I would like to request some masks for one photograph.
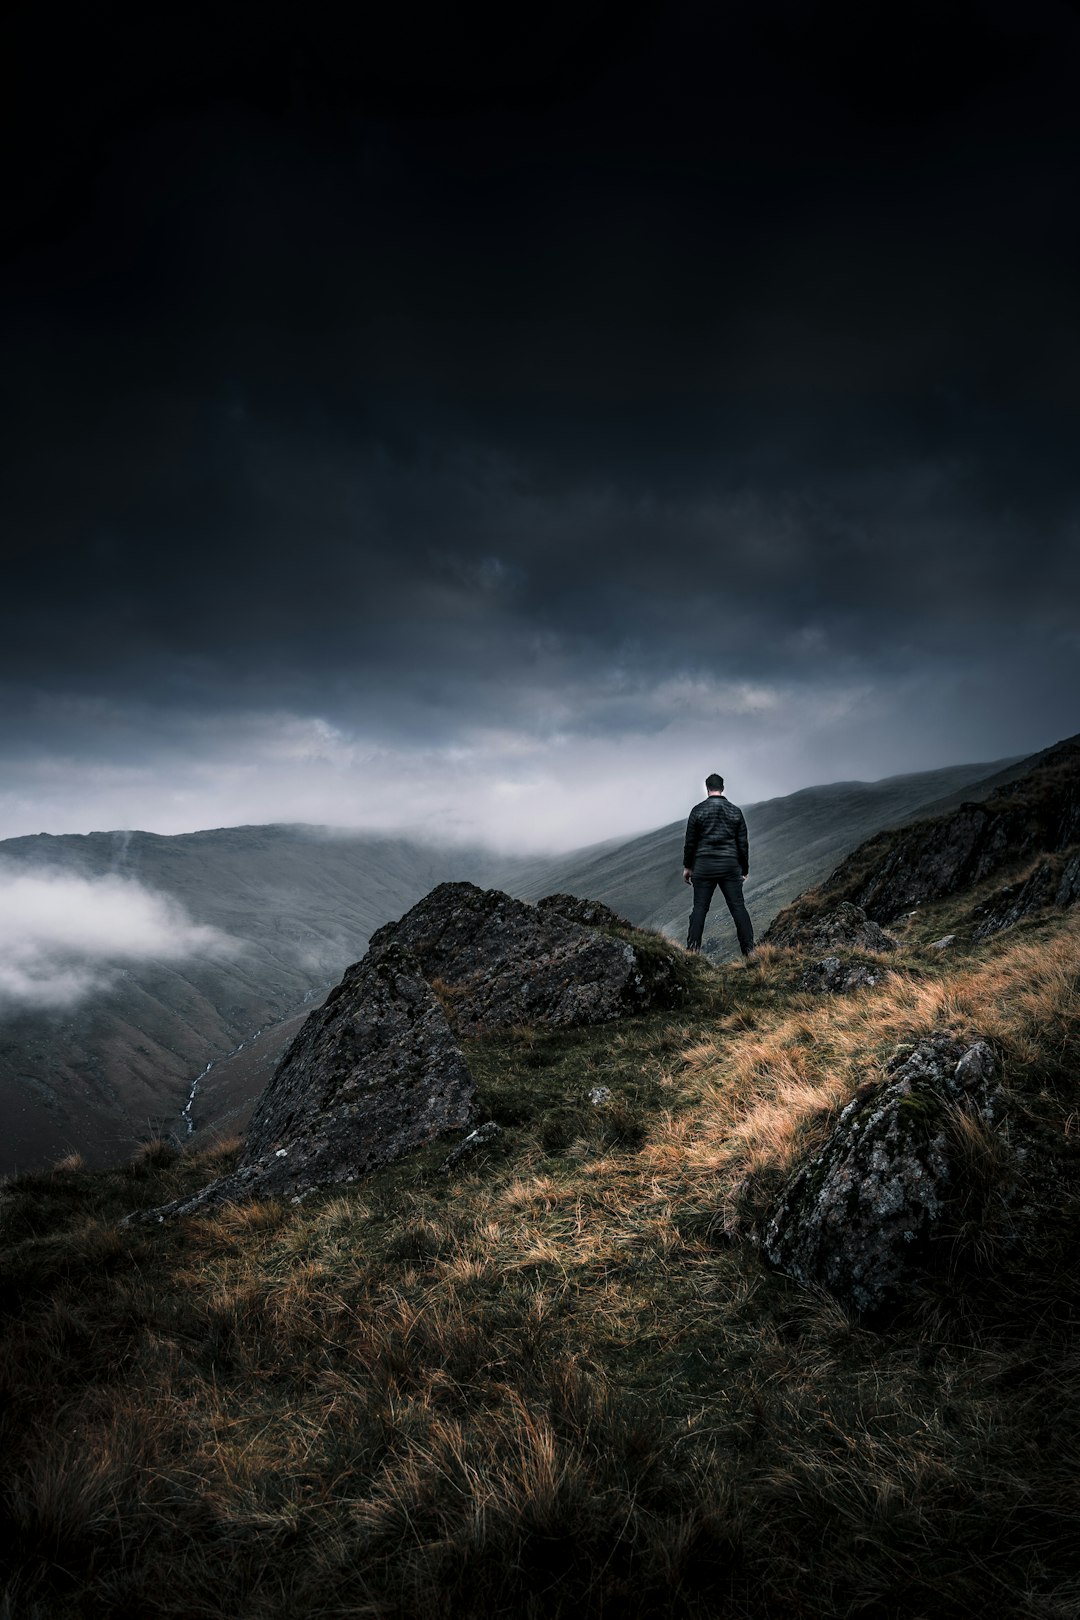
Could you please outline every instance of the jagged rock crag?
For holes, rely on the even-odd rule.
[[[797,943],[816,917],[843,900],[863,909],[869,919],[883,924],[916,907],[979,885],[999,873],[1020,869],[1041,855],[1059,857],[1080,842],[1080,738],[1073,738],[1048,751],[1037,768],[980,803],[965,803],[947,815],[878,834],[850,854],[818,889],[802,896],[777,916],[765,937],[770,943]],[[1076,858],[1051,862],[1051,872],[1061,870],[1057,895],[1048,878],[1031,878],[1032,886],[1018,908],[1018,896],[1005,891],[994,897],[993,914],[1009,919],[994,926],[1006,926],[1046,904],[1068,905],[1080,898],[1080,875],[1067,879]]]
[[[254,1197],[298,1198],[317,1187],[348,1182],[445,1134],[471,1126],[475,1085],[454,1030],[472,1034],[520,1023],[587,1024],[683,999],[688,971],[676,952],[661,942],[639,947],[602,929],[630,927],[605,907],[556,895],[535,909],[498,891],[483,891],[469,883],[442,883],[397,922],[378,929],[363,960],[349,969],[322,1006],[310,1015],[284,1056],[256,1108],[236,1170],[193,1196],[134,1218],[158,1218]],[[593,916],[601,926],[587,926],[576,917]]]
[[[687,969],[675,951],[663,946],[647,953],[626,940],[563,915],[566,908],[581,914],[584,904],[558,895],[534,907],[495,890],[482,890],[469,882],[442,883],[395,923],[386,925],[372,936],[371,950],[392,941],[411,951],[443,999],[454,1027],[468,1035],[519,1024],[575,1025],[602,1022],[653,1006],[678,1004],[685,995]],[[628,926],[603,907],[604,925]]]
[[[781,1193],[765,1222],[760,1249],[770,1264],[801,1283],[821,1285],[857,1313],[873,1316],[897,1304],[911,1272],[919,1266],[962,1186],[950,1110],[958,1108],[989,1124],[997,1109],[994,1054],[982,1039],[965,1045],[940,1031],[895,1056],[882,1082],[864,1085],[843,1111],[824,1146],[801,1165]]]
[[[468,1126],[476,1086],[440,1003],[412,957],[390,943],[350,968],[323,1005],[311,1014],[288,1049],[259,1102],[235,1171],[188,1198],[146,1213],[142,1218],[163,1218],[251,1198],[298,1198],[318,1186],[350,1182],[447,1132]]]

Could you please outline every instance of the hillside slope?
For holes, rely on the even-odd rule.
[[[478,852],[438,850],[400,840],[330,835],[317,828],[270,826],[221,829],[171,837],[138,832],[22,838],[0,842],[0,860],[26,871],[60,871],[93,878],[116,872],[180,902],[192,919],[221,929],[242,947],[233,960],[141,961],[117,973],[110,988],[63,1012],[11,1012],[0,1021],[0,1102],[6,1119],[0,1173],[31,1167],[76,1149],[92,1164],[123,1158],[135,1141],[181,1124],[180,1111],[197,1075],[233,1057],[232,1083],[242,1107],[257,1095],[303,1011],[317,1001],[363,951],[374,928],[402,912],[446,876],[487,877],[491,859]]]
[[[1048,905],[1069,906],[1080,894],[1080,866],[1074,857],[1080,838],[1080,734],[1040,753],[1023,775],[1007,774],[984,799],[971,799],[896,829],[879,832],[855,849],[819,886],[807,891],[775,919],[767,937],[781,944],[802,938],[815,916],[843,902],[862,908],[875,923],[915,916],[924,906],[965,891],[971,896],[971,910],[964,922],[965,935],[985,936]]]
[[[799,989],[805,957],[767,946],[756,963],[723,968],[694,957],[686,1005],[591,1028],[517,1027],[471,1038],[466,1053],[496,1139],[448,1173],[446,1139],[360,1181],[303,1199],[233,1205],[173,1223],[120,1227],[121,1216],[189,1194],[234,1163],[235,1150],[178,1156],[160,1143],[109,1173],[67,1164],[9,1185],[0,1196],[2,1487],[10,1534],[0,1540],[0,1589],[19,1620],[224,1620],[240,1614],[263,1620],[474,1620],[615,1615],[631,1620],[891,1620],[1069,1616],[1075,1609],[1080,1415],[1079,1140],[1080,908],[1044,907],[954,952],[933,947],[971,915],[982,890],[962,887],[919,908],[873,990],[821,997]],[[893,1315],[872,1330],[833,1298],[765,1267],[753,1233],[792,1175],[831,1133],[850,1100],[882,1085],[896,1058],[935,1031],[986,1043],[1001,1079],[992,1128],[955,1118],[958,1200]]]

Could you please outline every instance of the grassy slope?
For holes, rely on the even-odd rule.
[[[1080,1064],[1079,916],[1048,918],[946,959],[927,947],[958,919],[968,899],[926,908],[906,935],[897,974],[871,994],[820,1001],[793,992],[799,961],[773,948],[754,967],[719,970],[698,959],[690,1008],[582,1032],[520,1031],[470,1047],[486,1110],[505,1124],[501,1142],[450,1178],[438,1174],[444,1143],[351,1188],[290,1207],[258,1204],[156,1229],[120,1230],[117,1216],[198,1184],[223,1162],[148,1152],[122,1171],[88,1173],[74,1164],[9,1186],[3,1197],[7,1326],[2,1359],[8,1614],[26,1620],[127,1617],[566,1616],[1070,1616],[1076,1613],[1080,1383],[1073,1339],[1080,1289],[1073,1258],[1080,1216],[1076,1078]],[[724,1236],[767,1198],[863,1077],[900,1041],[942,1026],[988,1035],[1003,1061],[1011,1133],[1031,1136],[1038,1150],[1017,1169],[997,1136],[968,1135],[971,1201],[932,1273],[889,1332],[869,1333],[832,1303],[763,1270],[752,1244]],[[607,1107],[587,1100],[597,1084],[612,1092]]]

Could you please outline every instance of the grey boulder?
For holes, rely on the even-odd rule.
[[[831,955],[812,962],[796,980],[796,988],[818,994],[835,993],[846,993],[875,986],[888,974],[879,965],[862,962],[846,962],[836,955]]]
[[[883,1081],[863,1086],[841,1114],[825,1144],[800,1167],[786,1185],[767,1216],[761,1240],[762,1254],[772,1266],[803,1284],[821,1286],[859,1314],[874,1315],[897,1304],[909,1275],[923,1263],[930,1240],[941,1229],[961,1177],[949,1112],[956,1107],[987,1123],[993,1120],[996,1106],[995,1061],[990,1047],[980,1039],[966,1045],[939,1031],[896,1055]]]
[[[833,952],[839,949],[869,951],[879,953],[891,952],[897,948],[897,941],[872,920],[861,906],[845,901],[823,913],[804,917],[794,907],[779,915],[765,936],[769,942],[795,948]]]
[[[498,1139],[501,1134],[501,1128],[495,1120],[489,1120],[472,1131],[450,1152],[440,1168],[441,1173],[447,1173],[464,1159],[474,1154],[481,1148]]]

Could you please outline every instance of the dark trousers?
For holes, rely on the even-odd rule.
[[[687,944],[689,950],[700,949],[705,921],[716,887],[720,888],[735,925],[742,954],[747,956],[754,946],[754,936],[752,923],[743,899],[743,877],[737,874],[728,876],[693,876],[694,907],[690,916]]]

